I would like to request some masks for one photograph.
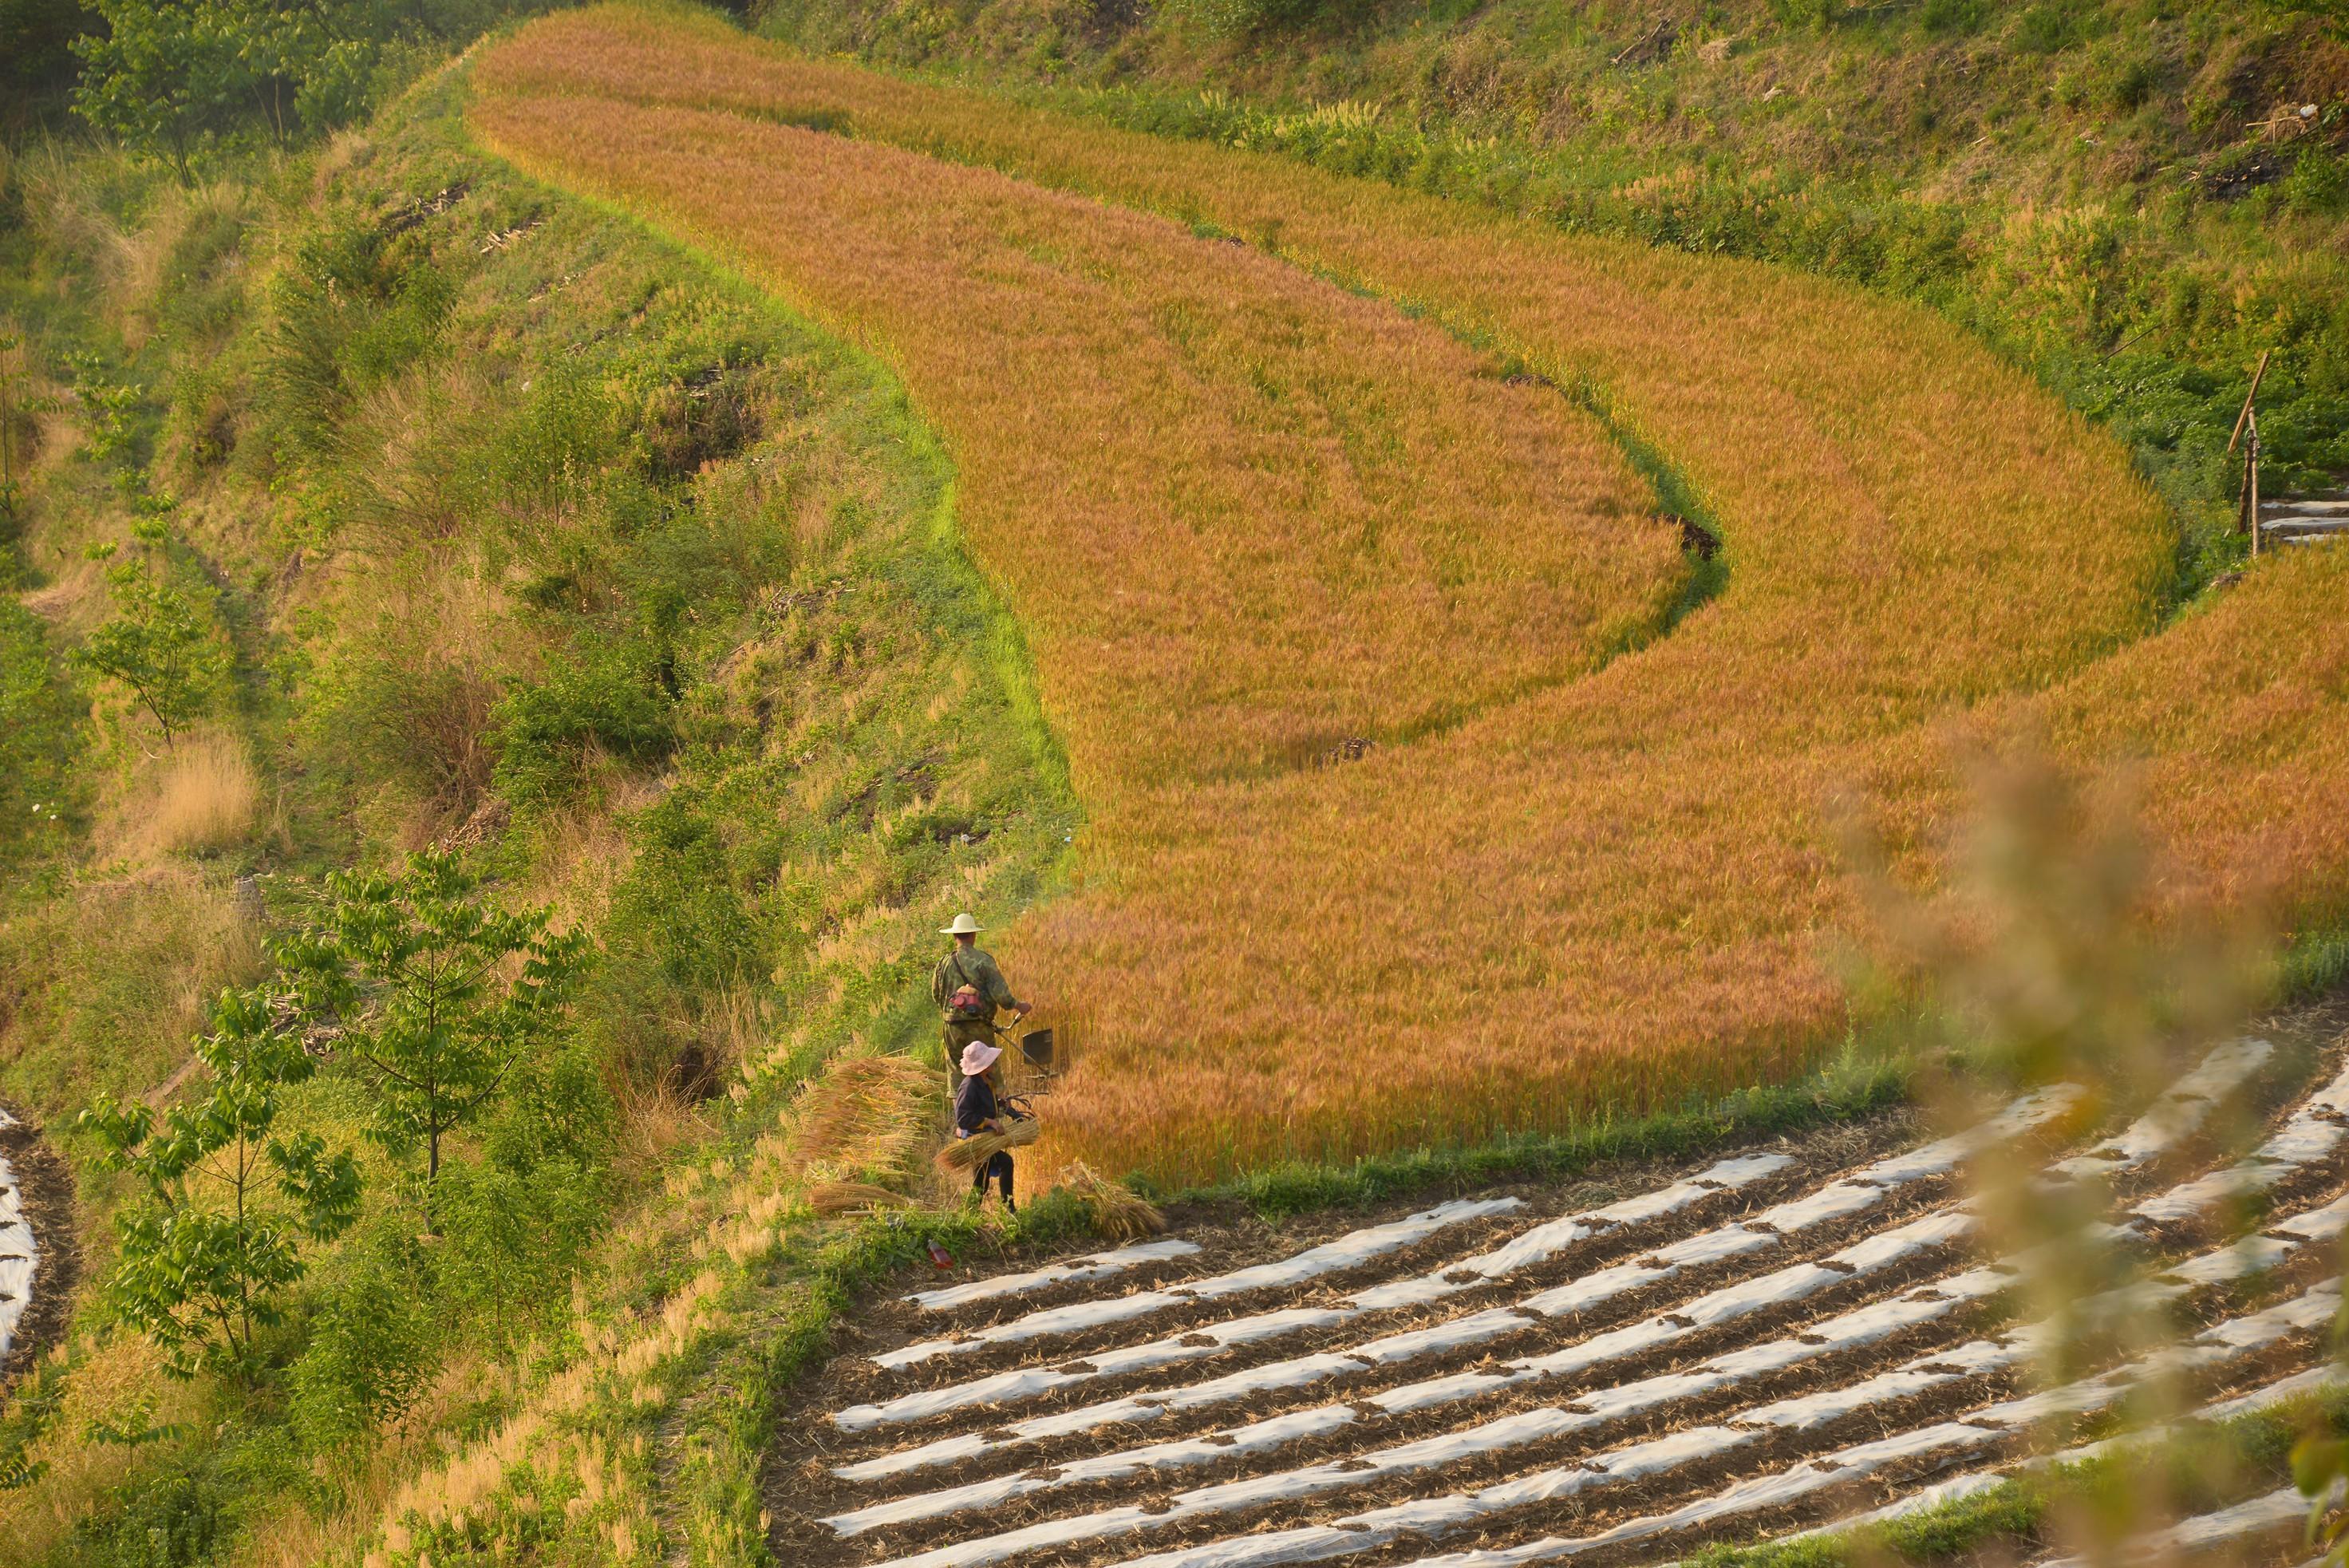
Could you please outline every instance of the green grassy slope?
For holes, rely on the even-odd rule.
[[[2311,16],[2240,0],[1176,0],[1147,8],[1050,0],[773,0],[758,26],[803,47],[977,80],[1163,133],[1211,138],[1546,216],[1563,226],[1784,262],[1927,301],[1976,329],[2130,442],[2180,514],[2191,587],[2224,568],[2238,474],[2223,452],[2254,361],[2276,351],[2261,396],[2270,491],[2349,469],[2349,45]]]
[[[171,1098],[209,995],[266,972],[265,945],[306,923],[328,869],[388,866],[426,842],[457,845],[503,903],[550,901],[602,954],[560,1038],[525,1066],[460,1150],[460,1196],[429,1249],[389,1159],[363,1142],[368,1079],[336,1057],[291,1096],[288,1121],[365,1154],[369,1190],[358,1226],[316,1262],[256,1386],[169,1384],[87,1293],[71,1342],[0,1422],[0,1454],[46,1467],[0,1500],[11,1562],[229,1563],[309,1540],[324,1555],[404,1477],[562,1371],[594,1323],[652,1314],[709,1265],[676,1179],[744,1156],[810,1075],[844,1044],[936,1050],[926,982],[942,916],[967,906],[998,916],[1049,892],[1074,808],[1030,698],[1019,642],[952,535],[952,471],[883,373],[624,217],[555,197],[464,145],[453,78],[388,109],[376,130],[191,192],[99,151],[36,152],[7,166],[0,312],[25,338],[7,398],[30,469],[11,504],[0,615],[0,1100],[42,1122],[77,1170],[87,1282],[103,1278],[120,1187],[68,1122],[95,1090]],[[114,607],[89,547],[108,545],[185,597],[223,674],[201,719],[174,742],[74,656]],[[94,1422],[164,1434],[128,1448],[92,1434]]]

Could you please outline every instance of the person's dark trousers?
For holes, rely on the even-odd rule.
[[[1013,1209],[1013,1161],[1009,1152],[997,1152],[974,1174],[973,1192],[984,1195],[990,1178],[999,1179],[1000,1194],[1007,1209]]]

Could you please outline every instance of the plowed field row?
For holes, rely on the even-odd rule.
[[[2075,760],[2142,756],[2149,811],[2182,867],[2169,887],[2230,894],[2261,871],[2303,912],[2337,903],[2348,863],[2349,555],[2310,551],[2271,561],[2209,607],[2156,636],[2171,549],[2160,511],[2119,451],[1941,321],[1810,279],[1588,240],[1248,154],[1143,137],[765,48],[708,21],[606,6],[538,22],[481,59],[472,123],[505,156],[700,242],[887,359],[960,465],[959,521],[1019,613],[1092,826],[1077,846],[1078,889],[1003,937],[1015,976],[1090,1030],[1035,1164],[1072,1157],[1184,1181],[1263,1163],[1565,1125],[1605,1102],[1631,1107],[1795,1070],[1843,1015],[1822,944],[1859,918],[1825,821],[1838,791],[1868,794],[1919,877],[1957,802],[1946,721],[2038,732]],[[1727,587],[1682,619],[1690,570],[1609,432],[1661,459],[1722,532]]]
[[[2333,1061],[2281,1106],[2251,1154],[2216,1163],[2199,1134],[2215,1105],[2262,1088],[2282,1058],[2262,1041],[2220,1045],[2126,1128],[2064,1158],[2044,1144],[2074,1099],[2062,1086],[2026,1097],[1972,1132],[1837,1166],[1776,1153],[1733,1156],[1588,1211],[1547,1215],[1517,1195],[1454,1201],[1281,1258],[1221,1268],[1212,1249],[1087,1262],[907,1298],[868,1322],[873,1348],[833,1371],[825,1410],[797,1425],[772,1478],[782,1555],[794,1562],[957,1568],[1004,1563],[1232,1568],[1317,1561],[1490,1563],[1668,1561],[1698,1542],[1922,1497],[1953,1466],[2020,1459],[2048,1425],[2112,1408],[2157,1370],[2222,1397],[2307,1367],[2340,1307],[2337,1249],[2349,1218],[2349,1069]],[[2042,1331],[2016,1318],[2016,1265],[1987,1256],[1960,1176],[1971,1155],[2011,1157],[2039,1146],[2045,1186],[2107,1183],[2117,1236],[2138,1255],[2139,1276],[2079,1309],[2084,1324],[2159,1307],[2183,1315],[2188,1335],[2151,1365],[2121,1364],[2058,1388],[2029,1392],[2026,1369]],[[2248,1235],[2231,1231],[2246,1201],[2268,1215]]]

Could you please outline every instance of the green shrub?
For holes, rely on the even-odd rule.
[[[499,441],[500,478],[510,493],[522,499],[548,499],[602,470],[611,460],[621,423],[617,403],[591,369],[561,361],[521,385],[528,396]]]
[[[609,1053],[639,1083],[661,1082],[676,1069],[683,1046],[682,1035],[706,1002],[759,976],[767,950],[761,929],[740,893],[728,849],[714,821],[687,790],[668,795],[637,818],[638,854],[613,895],[604,930],[606,955],[585,1005]]]
[[[595,1173],[564,1160],[550,1159],[521,1171],[493,1163],[450,1168],[444,1175],[438,1200],[442,1240],[437,1262],[439,1298],[474,1329],[473,1338],[494,1354],[505,1351],[543,1324],[551,1310],[565,1299],[568,1284],[596,1233],[604,1199]]]
[[[312,1319],[309,1345],[290,1371],[289,1415],[306,1451],[321,1456],[356,1449],[378,1426],[402,1414],[426,1385],[438,1346],[429,1308],[430,1275],[422,1266],[410,1221],[388,1215],[347,1248],[337,1277],[326,1290]]]
[[[2312,140],[2305,141],[2282,187],[2283,202],[2293,212],[2325,217],[2341,212],[2349,202],[2349,164],[2330,149]]]
[[[1840,20],[1843,8],[1840,0],[1771,0],[1770,8],[1773,16],[1782,27],[1822,32],[1830,29]]]
[[[1215,36],[1234,36],[1299,25],[1336,8],[1325,0],[1169,0],[1164,8],[1167,14],[1185,20]]]
[[[492,717],[497,755],[492,777],[499,791],[517,806],[545,806],[569,799],[585,780],[589,761],[597,753],[639,763],[666,753],[673,740],[673,701],[661,688],[656,674],[635,658],[640,649],[604,649],[556,659],[542,681],[516,686],[498,705]]]
[[[357,398],[427,357],[439,344],[455,297],[458,280],[449,265],[437,265],[419,226],[391,233],[383,223],[347,222],[324,228],[305,238],[274,282],[265,364],[271,410],[297,448],[324,452]]]

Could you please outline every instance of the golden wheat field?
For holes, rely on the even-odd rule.
[[[1071,892],[1001,935],[1015,982],[1091,1023],[1083,1059],[1053,1105],[1044,1158],[1187,1180],[1263,1162],[1489,1137],[1793,1073],[1842,1028],[1831,947],[1859,916],[1831,825],[1839,793],[1864,794],[1921,873],[1954,802],[1953,732],[2033,730],[2080,759],[2140,758],[2147,808],[2188,884],[2242,896],[2250,866],[2302,910],[2349,867],[2349,552],[2276,559],[2173,628],[2158,624],[2171,546],[2165,517],[2120,451],[1944,321],[1806,278],[1582,238],[1254,155],[1146,137],[787,55],[701,20],[610,6],[542,20],[476,66],[475,133],[531,173],[618,203],[720,255],[900,375],[958,464],[958,523],[1029,635],[1046,710],[1090,813]],[[1726,587],[1675,621],[1690,576],[1678,534],[1585,401],[1670,462],[1722,530]],[[1351,738],[1379,742],[1357,762],[1323,759]]]

